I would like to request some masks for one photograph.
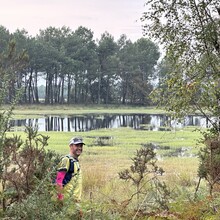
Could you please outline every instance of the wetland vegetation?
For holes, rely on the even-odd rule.
[[[54,151],[62,156],[68,152],[68,141],[75,135],[83,137],[86,143],[83,150],[83,153],[80,159],[83,172],[83,188],[84,190],[82,203],[88,219],[91,218],[91,211],[94,216],[99,215],[101,210],[103,216],[107,218],[111,218],[110,212],[115,210],[116,220],[122,214],[123,202],[130,199],[135,190],[135,186],[128,181],[124,181],[119,178],[119,173],[128,168],[132,165],[132,159],[140,149],[146,149],[148,145],[151,145],[155,153],[158,166],[162,167],[164,171],[163,175],[159,177],[159,180],[164,182],[170,191],[176,192],[177,189],[179,195],[175,198],[181,201],[181,197],[189,196],[189,194],[193,195],[199,180],[197,174],[199,162],[198,157],[199,149],[204,146],[197,142],[203,137],[198,127],[191,126],[177,129],[157,131],[149,130],[137,130],[127,127],[95,130],[79,132],[59,132],[55,131],[45,132],[39,132],[39,134],[49,137],[46,149]],[[136,200],[132,200],[126,207],[128,213],[127,216],[132,215],[132,211],[136,205]],[[10,136],[15,134],[25,139],[26,135],[23,131],[18,132],[8,132],[7,135]],[[133,108],[129,108],[129,112],[143,111],[143,109]],[[203,182],[200,189],[204,190],[203,193],[207,191],[205,183]],[[146,186],[147,191],[152,192],[151,186]],[[38,110],[39,115],[44,114],[44,110]],[[95,108],[89,112],[98,112]],[[25,108],[21,114],[26,115]],[[144,205],[149,205],[154,200],[150,200],[149,204],[147,203]],[[125,108],[117,111],[125,112]],[[31,111],[27,108],[27,114]],[[91,201],[88,207],[88,201]],[[60,108],[58,111],[61,112]]]

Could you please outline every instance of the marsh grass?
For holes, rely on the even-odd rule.
[[[199,162],[197,158],[182,158],[170,157],[162,161],[159,161],[158,164],[163,167],[165,172],[164,177],[166,181],[167,182],[168,182],[170,186],[192,186],[192,185],[196,186],[198,180],[197,173],[198,166]]]
[[[96,130],[85,132],[39,132],[44,135],[48,135],[49,137],[47,149],[53,150],[63,155],[68,154],[69,150],[68,143],[73,136],[79,136],[83,137],[86,144],[83,148],[83,153],[80,157],[80,159],[83,175],[83,201],[92,201],[93,204],[99,204],[99,209],[103,211],[103,207],[106,206],[106,213],[109,209],[117,211],[116,213],[123,211],[123,206],[134,190],[133,186],[130,183],[121,181],[118,174],[121,171],[131,166],[132,162],[131,158],[135,155],[136,151],[145,145],[145,144],[152,143],[159,146],[165,146],[170,150],[174,150],[180,147],[187,147],[189,151],[196,154],[201,146],[197,144],[197,140],[201,138],[201,134],[190,127],[183,128],[184,129],[172,131],[159,131],[137,130],[129,128],[106,129]],[[197,183],[197,171],[199,162],[197,157],[164,157],[166,150],[158,148],[156,152],[158,156],[158,166],[162,167],[165,172],[160,178],[173,190],[180,187],[190,192],[192,196]],[[98,146],[94,141],[97,137],[103,137],[109,136],[113,138],[113,145]],[[130,206],[130,210],[135,208],[134,203],[130,203],[128,209]],[[24,138],[24,132],[16,132],[16,134],[20,135]],[[7,134],[10,135],[14,134],[14,131]],[[184,194],[184,190],[180,191]]]
[[[184,147],[188,148],[188,151],[196,154],[201,146],[197,145],[197,141],[202,135],[198,132],[192,132],[192,128],[187,128],[173,132],[174,131],[146,131],[136,130],[129,128],[119,128],[115,129],[103,129],[84,132],[40,132],[44,135],[50,136],[49,137],[47,149],[53,150],[63,155],[69,153],[68,141],[74,136],[80,136],[84,138],[86,145],[85,145],[80,159],[83,166],[85,166],[85,172],[89,166],[97,166],[98,173],[102,168],[107,169],[108,173],[118,173],[119,169],[128,166],[131,161],[131,159],[137,150],[145,144],[153,143],[159,146],[160,148],[156,150],[157,154],[162,156],[165,152],[168,152],[161,147],[166,146],[170,150],[174,150],[180,147]],[[190,169],[194,173],[196,172],[198,165],[198,159],[195,157],[190,158],[190,157],[183,158],[175,157],[160,157],[160,163],[165,166],[170,170],[174,170],[176,169],[183,172],[185,169],[188,173]],[[99,146],[94,143],[94,139],[103,136],[112,136],[115,144],[107,146]],[[16,132],[16,134],[21,135],[24,139],[25,135],[23,132]],[[9,135],[15,134],[14,132],[10,132]]]

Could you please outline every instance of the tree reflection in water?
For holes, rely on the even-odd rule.
[[[134,129],[142,129],[145,124],[145,129],[158,130],[162,127],[179,128],[186,126],[197,126],[208,127],[209,125],[205,118],[201,116],[187,116],[180,124],[176,121],[170,119],[170,117],[164,114],[101,114],[103,115],[95,114],[87,114],[85,115],[80,115],[58,116],[46,116],[42,118],[31,119],[11,120],[10,124],[13,130],[20,130],[24,129],[24,126],[38,126],[39,131],[70,131],[74,132],[79,131],[88,131],[98,129],[107,128],[105,129],[124,127],[130,127]]]

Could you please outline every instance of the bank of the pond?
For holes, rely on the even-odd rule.
[[[141,114],[162,114],[166,112],[162,109],[158,109],[155,107],[143,107],[145,106],[138,107],[134,106],[110,105],[44,105],[40,104],[42,105],[17,105],[13,111],[13,118],[32,118],[39,117],[43,115],[68,115],[75,114],[75,115],[96,113],[97,114],[102,114],[106,113],[111,114],[132,114],[136,113]],[[2,110],[7,109],[8,109],[8,106],[4,106],[3,105]]]

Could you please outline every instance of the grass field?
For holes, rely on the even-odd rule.
[[[103,129],[84,132],[39,132],[50,137],[48,143],[47,149],[53,150],[62,155],[69,153],[68,141],[74,136],[79,136],[83,137],[86,144],[84,147],[80,160],[83,173],[83,184],[84,190],[83,197],[85,201],[91,200],[91,192],[94,201],[100,202],[106,199],[121,201],[129,197],[130,190],[127,190],[130,186],[128,182],[123,182],[119,178],[119,172],[131,166],[132,162],[131,158],[135,155],[136,151],[150,143],[154,145],[158,160],[158,165],[164,169],[165,173],[162,178],[171,189],[179,186],[194,190],[198,182],[197,171],[199,163],[197,153],[202,145],[198,144],[198,140],[202,137],[201,133],[193,127],[184,127],[186,128],[173,131],[161,131],[135,130],[131,128]],[[90,108],[79,106],[74,108],[69,106],[62,107],[62,109],[58,106],[48,108],[44,106],[33,106],[23,109],[21,105],[14,110],[14,117],[27,117],[33,115],[56,114],[85,113],[150,113],[162,113],[162,110],[156,110],[153,108],[133,108],[129,107],[125,108],[113,107],[106,108],[103,106]],[[18,134],[25,138],[25,132],[10,132],[8,135]]]
[[[182,130],[175,131],[152,131],[134,130],[130,128],[106,129],[96,130],[85,132],[40,132],[41,134],[49,136],[48,146],[47,149],[53,150],[62,155],[69,153],[68,141],[74,136],[79,136],[83,137],[86,144],[83,149],[83,153],[80,158],[83,174],[83,182],[86,193],[84,195],[85,199],[89,199],[89,195],[91,191],[97,191],[93,195],[96,197],[104,196],[102,190],[105,190],[105,196],[115,190],[112,185],[114,183],[116,184],[118,195],[122,195],[123,188],[119,188],[115,182],[119,182],[118,172],[130,167],[133,158],[137,150],[152,142],[156,147],[155,152],[156,150],[158,161],[158,165],[164,169],[165,173],[164,178],[169,185],[180,184],[190,181],[196,185],[198,164],[198,159],[196,155],[201,146],[197,144],[197,140],[201,138],[201,134],[193,128],[188,127]],[[25,135],[22,131],[15,134],[19,134],[25,139]]]

